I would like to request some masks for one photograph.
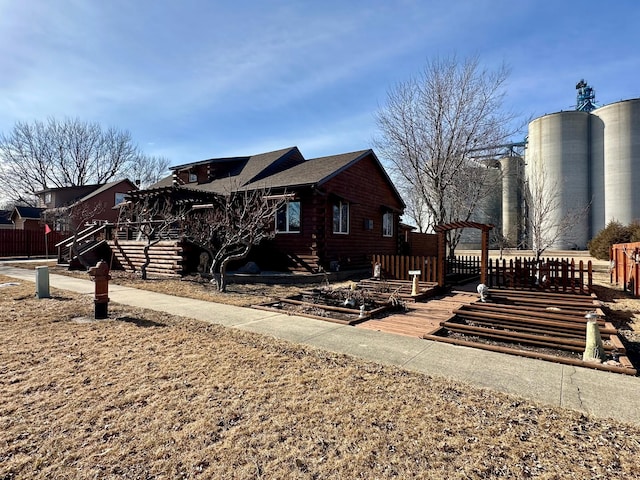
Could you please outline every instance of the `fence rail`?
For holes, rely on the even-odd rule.
[[[495,259],[489,262],[488,278],[490,287],[498,288],[541,289],[553,291],[587,294],[591,293],[593,281],[592,261],[585,262],[581,260],[577,265],[574,259],[545,259],[539,262],[532,258],[516,258],[508,261]]]
[[[420,270],[421,274],[419,280],[425,282],[437,282],[437,257],[423,256],[380,255],[373,255],[372,260],[372,268],[375,268],[376,263],[380,265],[381,273],[385,278],[401,280],[411,280],[409,274],[409,270]]]
[[[65,234],[53,231],[45,236],[44,227],[40,230],[0,230],[0,257],[20,257],[43,256],[47,254],[55,258],[56,252],[55,245],[66,236]]]
[[[477,256],[455,256],[453,257],[448,257],[446,263],[446,275],[451,275],[466,278],[474,277],[480,275],[481,265],[481,257]]]
[[[618,285],[622,284],[624,290],[629,292],[636,297],[640,297],[640,242],[632,242],[634,243],[617,244],[613,245],[610,250],[611,267],[610,276],[610,282]]]

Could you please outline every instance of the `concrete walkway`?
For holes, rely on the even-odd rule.
[[[399,367],[520,396],[544,404],[569,408],[603,418],[611,418],[640,425],[640,378],[474,349],[340,325],[308,318],[183,298],[114,285],[110,285],[110,297],[113,302],[154,310],[257,333],[356,357],[366,360]],[[51,287],[89,295],[93,294],[94,282],[60,275],[50,275]],[[0,274],[31,282],[35,281],[35,271],[10,267],[0,263]]]

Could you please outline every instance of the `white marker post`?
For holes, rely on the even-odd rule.
[[[409,270],[408,273],[411,276],[413,276],[412,283],[412,290],[411,295],[413,296],[417,296],[419,292],[419,278],[421,274],[421,270]]]
[[[49,271],[48,266],[39,266],[35,268],[36,280],[36,295],[38,299],[45,298],[50,298],[49,279]]]

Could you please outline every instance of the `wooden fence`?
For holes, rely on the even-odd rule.
[[[380,265],[382,278],[401,280],[411,280],[409,274],[409,270],[420,270],[421,274],[419,280],[425,282],[437,282],[437,257],[417,256],[383,255],[374,255],[372,258],[372,268],[375,268],[376,263]]]
[[[372,259],[372,265],[374,269],[377,262],[381,268],[381,273],[384,278],[400,280],[410,280],[413,278],[408,274],[409,270],[420,270],[421,274],[419,280],[427,282],[437,282],[437,256],[412,256],[390,255],[374,255]],[[479,276],[481,260],[478,256],[457,256],[452,258],[448,258],[446,264],[446,275],[450,280],[453,275],[458,281],[461,279]]]
[[[446,275],[461,278],[471,278],[480,275],[481,263],[481,257],[477,256],[456,256],[452,257],[448,257],[446,264]]]
[[[489,270],[488,275],[489,287],[497,288],[540,289],[551,291],[587,294],[591,293],[593,281],[592,266],[591,260],[586,263],[581,260],[577,265],[574,259],[543,259],[539,264],[534,258],[516,258],[508,261],[495,259],[489,262]]]
[[[624,290],[629,292],[636,297],[640,297],[640,242],[633,242],[635,243],[616,244],[611,247],[610,252],[611,265],[610,274],[610,282],[618,285],[622,285]]]
[[[42,230],[0,230],[0,257],[20,257],[43,256],[48,253],[53,259],[56,255],[56,249],[55,245],[64,238],[66,234],[54,231],[45,236],[43,226]]]

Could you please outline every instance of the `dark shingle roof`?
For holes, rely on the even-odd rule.
[[[11,217],[12,211],[10,210],[0,210],[0,224],[12,224]]]
[[[290,188],[315,185],[320,185],[332,178],[362,159],[370,155],[378,166],[396,194],[400,202],[404,204],[398,192],[372,150],[364,150],[308,160],[304,158],[296,146],[285,149],[251,156],[219,159],[213,159],[172,167],[172,170],[184,170],[196,165],[237,162],[239,168],[225,177],[215,179],[207,183],[192,183],[179,186],[182,188],[217,193],[224,193],[236,190],[250,190],[263,188],[272,189]],[[149,188],[172,187],[172,176],[168,176]]]
[[[364,150],[355,152],[312,159],[304,162],[286,170],[267,177],[255,182],[248,184],[245,188],[279,188],[320,184],[328,180],[366,155],[371,150]]]
[[[16,206],[14,211],[18,213],[21,218],[30,219],[40,219],[41,212],[45,210],[44,208],[31,207],[27,206]]]

